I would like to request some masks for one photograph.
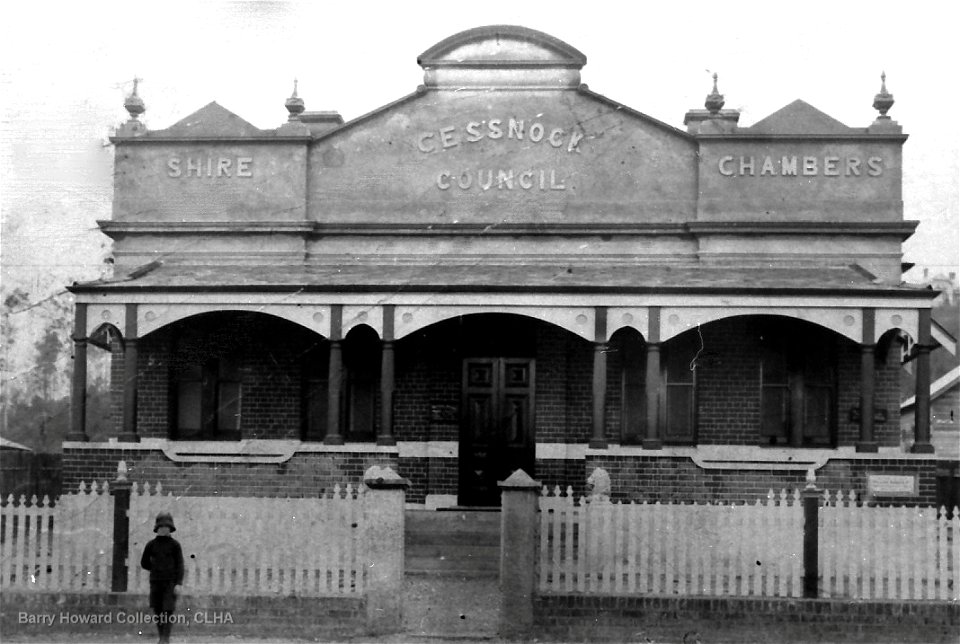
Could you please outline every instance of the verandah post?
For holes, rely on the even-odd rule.
[[[818,598],[819,559],[818,555],[819,527],[819,503],[822,492],[816,487],[814,474],[811,469],[807,474],[807,483],[802,495],[804,512],[803,557],[803,598]]]
[[[538,549],[538,502],[540,485],[522,470],[517,470],[504,481],[498,483],[502,494],[501,519],[500,588],[501,592],[499,635],[504,638],[519,637],[529,634],[534,624],[534,601],[536,578],[535,574]]]
[[[111,591],[116,592],[125,592],[128,588],[128,567],[127,563],[129,552],[129,513],[132,483],[126,479],[127,470],[125,461],[120,461],[118,465],[117,478],[109,490],[114,499],[113,524],[113,549]]]

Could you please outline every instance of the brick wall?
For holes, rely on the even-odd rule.
[[[309,349],[323,339],[295,325],[265,315],[241,313],[209,314],[161,329],[142,338],[139,345],[138,394],[137,406],[138,432],[142,437],[169,437],[171,397],[176,395],[174,378],[186,365],[229,356],[237,361],[241,386],[241,431],[243,438],[299,438],[302,430],[303,377],[301,372],[303,359]]]
[[[565,491],[568,487],[572,487],[575,495],[579,496],[585,493],[586,478],[584,461],[576,459],[537,459],[535,465],[536,471],[530,474],[537,481],[548,488],[552,493],[556,485]]]
[[[960,620],[960,606],[955,603],[907,601],[888,602],[874,601],[851,602],[842,600],[816,599],[714,598],[564,595],[545,595],[534,599],[534,622],[538,636],[561,641],[676,642],[819,642],[823,641],[864,642],[955,642]]]
[[[641,456],[604,456],[588,455],[583,463],[584,469],[581,475],[585,479],[597,467],[603,468],[611,476],[612,498],[626,501],[697,501],[753,502],[766,499],[769,491],[802,489],[805,484],[805,472],[773,469],[747,470],[699,468],[689,457]],[[933,459],[914,459],[910,460],[871,458],[867,459],[832,459],[817,472],[817,485],[832,491],[842,490],[846,493],[853,490],[861,500],[867,495],[867,474],[911,474],[919,477],[919,497],[876,499],[881,502],[935,505],[937,489],[936,473],[937,461]]]
[[[275,496],[312,497],[332,489],[334,485],[348,482],[359,484],[365,471],[373,465],[388,466],[398,470],[397,457],[383,454],[339,452],[331,453],[298,453],[282,464],[204,463],[171,462],[160,450],[141,450],[66,448],[63,455],[63,490],[74,490],[83,482],[115,481],[118,461],[127,462],[129,480],[144,483],[162,483],[164,489],[176,494],[192,496],[242,496],[271,497]]]
[[[394,420],[398,440],[458,440],[463,356],[470,355],[530,355],[537,358],[535,413],[538,442],[584,442],[589,440],[591,423],[593,344],[554,326],[524,321],[522,334],[532,338],[531,345],[517,351],[507,340],[516,320],[501,318],[498,325],[482,327],[450,321],[398,341]],[[232,314],[190,321],[196,331],[181,339],[170,329],[157,331],[141,340],[138,403],[138,425],[141,436],[166,437],[170,423],[171,375],[188,362],[232,352],[241,356],[242,402],[242,431],[245,438],[296,438],[301,435],[303,398],[302,356],[321,339],[288,323],[260,315]],[[696,361],[698,438],[700,444],[758,444],[760,411],[760,352],[755,329],[743,318],[716,321],[702,327],[703,349]],[[837,433],[839,445],[852,445],[859,439],[859,424],[851,419],[850,409],[859,406],[860,374],[859,345],[834,336],[837,347]],[[875,433],[882,446],[899,444],[899,368],[895,351],[888,351],[877,360],[875,408],[886,412],[887,422],[877,422]],[[607,354],[606,435],[612,443],[620,440],[622,397],[622,356],[614,342]],[[112,371],[114,385],[113,414],[118,431],[121,416],[123,355],[115,350]],[[379,412],[374,412],[374,424],[379,425]]]

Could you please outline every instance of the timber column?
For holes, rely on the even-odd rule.
[[[915,437],[915,442],[911,449],[912,453],[931,454],[935,451],[930,439],[930,417],[929,413],[931,378],[930,367],[930,341],[931,313],[930,309],[920,309],[919,314],[919,329],[917,346],[918,350],[916,369],[915,400]]]
[[[342,305],[331,305],[331,322],[328,385],[328,410],[327,426],[324,443],[330,445],[340,445],[344,443],[340,425],[342,377]]]
[[[662,449],[662,441],[659,436],[659,413],[658,408],[659,394],[661,387],[660,357],[661,352],[660,333],[660,307],[649,307],[649,328],[645,346],[646,354],[646,371],[644,384],[646,401],[646,422],[645,435],[641,444],[644,449]]]
[[[137,431],[137,400],[138,378],[138,341],[137,304],[127,304],[125,314],[124,349],[124,378],[123,415],[122,431],[118,439],[122,442],[139,442],[139,437]]]
[[[606,308],[597,307],[595,311],[595,336],[594,349],[592,398],[593,396],[592,417],[592,436],[589,444],[589,448],[606,449],[607,445],[604,422],[605,416],[606,372],[606,352],[607,348],[606,339]]]
[[[874,382],[875,360],[875,310],[871,308],[863,310],[863,318],[861,352],[860,433],[859,440],[856,445],[856,452],[878,452],[878,445],[874,437]]]
[[[86,329],[88,304],[78,302],[75,306],[75,319],[73,335],[74,347],[74,360],[72,380],[71,405],[71,429],[65,440],[74,441],[88,441],[85,419],[86,413],[87,363],[87,344]]]
[[[377,445],[396,445],[396,440],[392,433],[393,426],[393,402],[395,382],[394,328],[394,305],[384,305],[383,310],[383,330],[381,364],[381,411],[380,426],[377,441]]]

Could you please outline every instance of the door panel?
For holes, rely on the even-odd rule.
[[[534,368],[533,359],[476,358],[464,360],[463,412],[460,441],[460,468],[459,503],[463,505],[499,505],[500,495],[497,483],[510,475],[515,470],[521,468],[534,475],[533,390]]]

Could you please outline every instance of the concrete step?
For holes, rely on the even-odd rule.
[[[498,575],[500,559],[500,513],[458,509],[454,511],[439,511],[415,510],[406,512],[405,553],[405,569],[408,574],[417,575],[435,574],[447,577],[464,576],[478,578],[494,578]]]
[[[498,545],[490,545],[472,544],[468,545],[456,544],[406,544],[405,549],[408,556],[413,555],[423,557],[448,557],[455,556],[465,558],[483,559],[488,558],[498,559],[500,550]]]
[[[451,533],[495,533],[499,535],[500,527],[500,511],[477,511],[467,510],[445,511],[423,510],[407,510],[405,516],[407,533],[421,534],[434,532]]]
[[[499,548],[500,542],[500,532],[473,532],[459,531],[449,532],[441,530],[420,530],[416,531],[406,530],[405,541],[407,547],[418,545],[459,546],[470,546],[474,545]]]
[[[495,572],[499,571],[499,556],[491,557],[452,557],[407,555],[405,559],[405,570],[409,572],[442,571],[460,571]]]

